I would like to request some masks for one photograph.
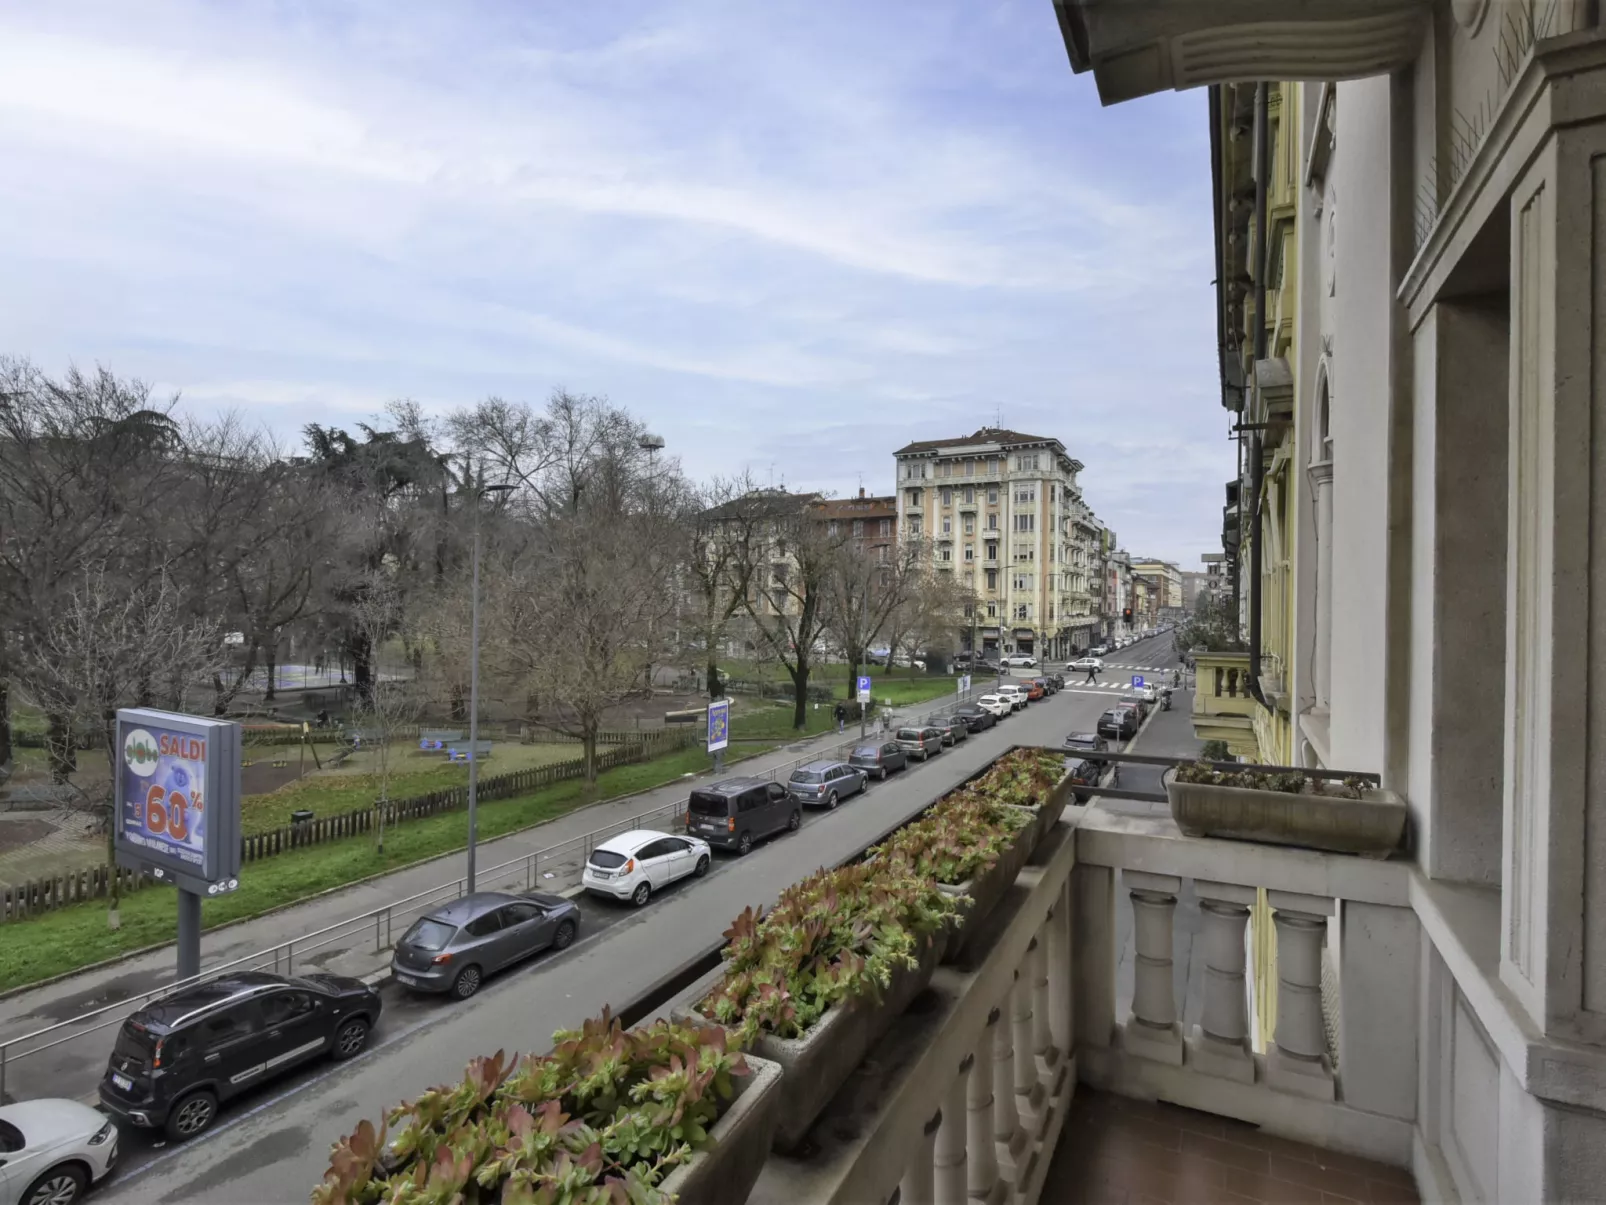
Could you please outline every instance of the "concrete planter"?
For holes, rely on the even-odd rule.
[[[1187,836],[1217,837],[1379,858],[1386,857],[1400,845],[1408,813],[1406,803],[1390,790],[1366,790],[1358,801],[1325,794],[1292,793],[1176,781],[1174,769],[1163,777],[1174,821]]]
[[[734,1079],[735,1094],[710,1132],[714,1145],[691,1156],[687,1163],[677,1169],[658,1186],[679,1201],[701,1205],[744,1205],[768,1158],[780,1112],[783,1071],[775,1062],[747,1055],[751,1075]]]
[[[1074,795],[1076,785],[1066,769],[1050,792],[1048,798],[1029,809],[1037,814],[1035,835],[1027,858],[1057,822]],[[961,784],[961,788],[970,786],[986,775],[1003,756],[1025,749],[1039,749],[1052,755],[1059,755],[1059,751],[1037,746],[1012,746],[1004,755],[972,774]]]
[[[898,969],[879,1000],[865,998],[831,1008],[805,1035],[792,1040],[762,1034],[750,1051],[761,1059],[778,1064],[782,1071],[777,1108],[779,1118],[771,1145],[782,1154],[794,1150],[803,1140],[813,1122],[864,1057],[929,982],[946,947],[946,938],[940,934],[927,941],[916,969]],[[715,1023],[693,1011],[676,1009],[677,1019],[704,1025]]]
[[[968,952],[974,934],[1018,876],[1040,839],[1043,831],[1041,820],[1034,809],[1013,809],[1033,813],[1033,820],[1017,832],[1013,843],[1002,852],[992,867],[959,884],[937,884],[940,890],[950,895],[971,897],[972,903],[962,913],[950,933],[942,961],[949,964],[962,961]]]

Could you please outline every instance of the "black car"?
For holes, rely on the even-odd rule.
[[[1060,672],[1055,672],[1046,676],[1052,681],[1056,690],[1063,690],[1066,684],[1066,679],[1064,674]]]
[[[974,663],[973,670],[973,675],[985,675],[989,674],[996,675],[1000,673],[1000,666],[998,662],[990,660],[984,659]]]
[[[105,1110],[137,1126],[163,1129],[171,1140],[192,1139],[210,1126],[221,1103],[306,1061],[326,1055],[342,1061],[361,1053],[382,1011],[378,992],[355,978],[326,974],[289,977],[260,972],[232,973],[158,997],[131,1015],[120,1028],[98,1095]]]
[[[1084,790],[1083,787],[1095,789],[1099,787],[1109,763],[1084,759],[1068,763],[1068,775],[1077,788],[1075,792],[1076,801],[1080,804],[1087,803],[1094,790]]]
[[[1136,736],[1139,725],[1138,713],[1133,707],[1119,706],[1105,711],[1101,716],[1097,725],[1097,735],[1118,740],[1129,740]]]
[[[964,704],[956,710],[955,717],[963,719],[970,732],[975,733],[989,729],[997,725],[998,719],[994,714],[974,704]]]

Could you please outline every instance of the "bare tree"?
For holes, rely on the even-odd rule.
[[[828,580],[829,605],[826,609],[825,628],[848,660],[848,696],[852,698],[859,669],[865,663],[868,650],[922,584],[921,545],[915,541],[869,544],[856,537],[837,546]]]
[[[922,550],[913,550],[907,588],[887,621],[886,634],[889,650],[889,673],[900,657],[911,665],[918,655],[930,648],[943,646],[966,624],[965,607],[974,603],[973,590],[957,580],[954,571],[934,569]]]
[[[211,677],[222,658],[222,634],[215,621],[185,619],[183,598],[164,573],[141,585],[109,574],[104,566],[89,566],[65,592],[56,611],[20,660],[19,675],[30,695],[50,714],[66,720],[65,739],[74,740],[76,732],[101,732],[111,774],[103,790],[85,794],[85,805],[106,817],[108,863],[114,859],[117,773],[116,710],[125,706],[155,706],[182,711],[187,693]],[[114,875],[109,920],[117,928],[119,899]]]
[[[817,645],[830,628],[832,576],[846,536],[833,532],[817,510],[818,495],[792,495],[781,491],[764,491],[753,500],[761,515],[759,531],[742,552],[744,574],[750,586],[743,603],[759,644],[784,666],[792,683],[794,695],[794,727],[801,729],[806,726],[807,692]]]
[[[724,695],[718,672],[720,650],[732,634],[733,621],[745,611],[755,565],[751,550],[755,541],[763,538],[763,507],[757,503],[760,497],[749,475],[728,479],[717,479],[704,489],[691,519],[691,538],[684,570],[694,643],[704,654],[707,690],[711,700]]]
[[[422,707],[421,686],[409,651],[414,638],[406,626],[401,595],[395,584],[382,570],[371,575],[352,609],[351,621],[373,652],[374,674],[371,690],[356,712],[359,724],[374,735],[372,745],[379,784],[377,838],[377,851],[383,854],[388,793],[398,741],[404,729],[416,722]],[[400,645],[400,657],[390,655]]]

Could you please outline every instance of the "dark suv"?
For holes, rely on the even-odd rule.
[[[752,777],[741,777],[724,780],[692,792],[688,802],[687,831],[712,845],[746,854],[756,841],[782,831],[796,831],[802,824],[801,808],[784,785]]]
[[[197,1136],[211,1124],[221,1103],[304,1062],[326,1054],[343,1061],[361,1053],[382,1009],[378,992],[356,979],[324,973],[290,978],[256,971],[225,975],[157,998],[134,1013],[121,1026],[98,1094],[105,1110],[138,1126],[164,1129],[169,1139],[180,1140]]]

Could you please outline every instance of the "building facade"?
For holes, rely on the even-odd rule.
[[[1210,85],[1218,226],[1244,235],[1217,241],[1227,290],[1277,290],[1249,334],[1293,322],[1283,350],[1270,339],[1237,371],[1224,334],[1223,399],[1252,428],[1284,410],[1281,438],[1248,438],[1251,487],[1227,498],[1225,545],[1260,525],[1259,574],[1246,574],[1260,636],[1244,659],[1253,708],[1292,728],[1292,758],[1309,766],[1376,772],[1411,812],[1410,891],[1395,899],[1351,904],[1330,877],[1277,905],[1279,923],[1325,925],[1339,991],[1359,980],[1394,1021],[1340,1032],[1341,1062],[1322,1128],[1349,1148],[1410,1166],[1424,1200],[1529,1201],[1598,1200],[1606,1175],[1606,908],[1606,663],[1589,651],[1606,645],[1606,546],[1599,517],[1606,473],[1606,37],[1599,4],[1413,0],[1129,6],[1062,0],[1057,5],[1073,67],[1092,71],[1107,104],[1172,87]],[[1303,272],[1275,272],[1272,257],[1291,252]],[[1275,133],[1278,151],[1256,156],[1251,147]],[[1295,1102],[1266,1070],[1265,1089]],[[1219,1093],[1204,1107],[1234,1111]]]
[[[1082,502],[1077,477],[1083,467],[1057,439],[985,427],[971,435],[910,443],[895,453],[899,521],[907,538],[922,537],[930,542],[935,570],[954,573],[976,598],[977,639],[983,656],[1023,652],[1046,658],[1064,650],[1068,622],[1083,618],[1064,613],[1078,592],[1065,586],[1085,578],[1086,567],[1066,559],[1078,545],[1070,525]]]
[[[1180,611],[1183,606],[1182,572],[1175,564],[1151,558],[1139,558],[1132,561],[1133,570],[1157,581],[1158,608],[1163,611]]]
[[[857,496],[840,499],[822,499],[814,502],[814,509],[826,523],[829,536],[846,538],[856,547],[883,563],[892,562],[898,541],[898,511],[896,495],[871,496],[861,487]]]

